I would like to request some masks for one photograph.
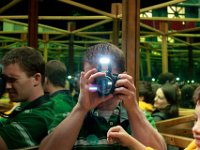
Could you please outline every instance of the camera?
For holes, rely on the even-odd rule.
[[[118,74],[112,74],[112,68],[109,60],[108,60],[104,58],[102,58],[102,59],[98,65],[97,68],[98,72],[105,72],[106,74],[105,76],[96,78],[94,82],[95,86],[97,87],[97,91],[100,97],[101,96],[105,96],[110,94],[114,92],[115,86],[115,84],[118,79]]]

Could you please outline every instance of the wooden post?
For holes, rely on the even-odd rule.
[[[119,38],[120,24],[120,20],[117,18],[116,17],[113,21],[113,28],[112,39],[112,43],[116,45],[117,46],[118,46]],[[112,3],[112,7],[111,12],[113,15],[118,16],[120,14],[122,14],[122,4],[120,3]]]
[[[150,55],[149,49],[146,49],[146,54],[147,68],[147,74],[150,78],[151,76],[151,68]]]
[[[162,73],[164,73],[168,72],[168,57],[167,42],[167,35],[166,35],[168,31],[168,22],[160,22],[160,30],[165,34],[163,35],[162,36]]]
[[[22,33],[21,35],[21,39],[22,43],[21,41],[21,46],[25,46],[25,42],[27,42],[27,33]]]
[[[140,15],[139,17],[140,9],[140,1],[138,0],[123,0],[122,7],[123,5],[122,12],[122,48],[125,53],[126,57],[126,62],[127,70],[128,74],[129,74],[133,77],[136,88],[138,87],[139,75],[139,64],[140,60],[139,49],[139,38],[140,28],[139,23]]]
[[[193,79],[193,48],[190,44],[188,47],[188,78],[189,80]],[[187,40],[188,43],[192,44],[193,40],[193,39],[188,37]]]
[[[37,48],[38,46],[38,0],[29,0],[28,3],[29,7],[28,5],[28,45],[31,47]]]
[[[44,45],[44,49],[43,54],[45,62],[49,61],[48,60],[48,49],[49,35],[47,34],[43,34]]]
[[[71,74],[72,75],[74,71],[74,34],[72,33],[68,36],[70,36],[69,39],[69,51],[68,55],[69,63],[68,61],[69,65],[69,74]],[[76,26],[75,22],[68,22],[68,31],[72,32],[73,31],[75,30]]]

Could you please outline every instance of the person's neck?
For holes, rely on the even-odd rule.
[[[118,105],[120,101],[121,100],[112,99],[110,100],[109,100],[105,102],[104,102],[97,107],[98,110],[103,111],[113,111]]]
[[[49,90],[49,94],[52,94],[58,91],[63,90],[67,90],[65,88],[61,87],[55,87],[50,89]]]
[[[44,95],[44,90],[42,89],[37,89],[39,90],[32,91],[32,95],[28,98],[28,101],[31,102]]]

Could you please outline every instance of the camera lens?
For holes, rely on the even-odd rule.
[[[107,77],[102,77],[97,80],[98,90],[98,92],[102,95],[107,95],[111,92],[113,84],[112,79],[110,77],[106,76]]]

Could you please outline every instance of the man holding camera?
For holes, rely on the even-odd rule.
[[[45,138],[40,145],[40,149],[50,150],[59,149],[57,150],[80,149],[101,149],[106,150],[127,149],[124,147],[119,145],[117,141],[112,144],[107,144],[107,133],[110,128],[117,125],[121,125],[124,129],[130,133],[143,144],[150,147],[161,150],[167,149],[164,141],[160,134],[152,126],[146,118],[145,114],[139,109],[136,97],[136,91],[132,77],[125,73],[125,58],[123,52],[115,46],[109,43],[101,43],[103,44],[98,44],[91,47],[86,51],[84,59],[84,72],[81,73],[80,82],[80,92],[78,101],[76,105],[69,116],[60,123],[54,130],[54,131]],[[98,68],[99,64],[98,59],[105,56],[110,59],[111,66],[111,74],[118,74],[116,82],[112,80],[106,83],[101,80],[107,89],[113,84],[114,88],[110,93],[105,93],[101,91],[104,86],[96,82],[101,78],[106,79],[113,77],[105,71],[99,72]],[[107,67],[107,71],[109,72],[110,67]]]

